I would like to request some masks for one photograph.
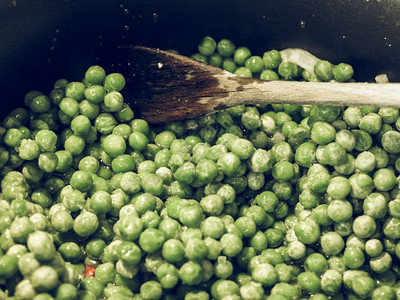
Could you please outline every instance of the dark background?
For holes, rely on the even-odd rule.
[[[274,48],[278,50],[289,47],[300,47],[334,63],[345,62],[353,64],[357,80],[372,81],[377,74],[388,73],[390,81],[400,81],[400,1],[370,0],[343,0],[339,1],[325,0],[234,0],[207,1],[167,0],[161,1],[149,0],[126,1],[38,0],[32,1],[10,0],[0,2],[0,79],[2,114],[22,102],[25,93],[34,88],[48,94],[56,79],[62,77],[72,80],[80,80],[88,66],[97,63],[96,59],[103,48],[108,49],[118,45],[141,44],[165,49],[174,48],[185,54],[191,54],[196,51],[196,46],[206,34],[216,39],[229,38],[238,46],[246,45],[256,54],[261,55],[265,51]],[[113,60],[113,51],[106,50],[109,58]]]

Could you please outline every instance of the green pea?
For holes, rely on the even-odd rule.
[[[271,248],[275,248],[279,246],[280,246],[283,241],[284,237],[283,234],[280,230],[273,228],[268,228],[264,233],[266,237],[268,244]]]
[[[318,121],[313,124],[313,125],[311,129],[311,139],[317,144],[325,145],[335,140],[336,131],[334,127],[330,124],[326,122]]]
[[[4,255],[0,257],[0,267],[1,265],[0,272],[0,278],[12,278],[18,271],[18,261],[17,257],[9,255]]]
[[[165,242],[162,247],[162,255],[165,260],[171,263],[175,263],[179,262],[183,260],[185,254],[184,247],[181,241],[180,241],[176,239],[170,239],[166,241]]]
[[[270,81],[274,81],[279,80],[279,75],[275,71],[268,69],[264,70],[260,73],[260,79]]]
[[[187,261],[189,262],[186,262],[180,267],[179,272],[179,277],[183,284],[190,285],[196,285],[200,283],[201,282],[203,270],[200,264],[192,261]]]
[[[297,279],[302,289],[309,293],[316,293],[320,288],[320,281],[319,277],[315,274],[311,272],[306,271],[299,274]]]
[[[278,282],[271,290],[271,296],[275,297],[276,300],[283,299],[278,296],[286,297],[290,297],[291,299],[295,299],[300,297],[300,290],[295,286],[288,283],[282,282]]]
[[[248,78],[252,78],[253,76],[252,72],[251,71],[251,70],[246,67],[238,67],[234,72],[234,74],[242,77]]]
[[[51,223],[54,228],[58,231],[62,232],[66,232],[73,228],[73,219],[70,213],[66,211],[60,210],[53,214],[51,218]]]
[[[38,260],[44,261],[48,261],[52,259],[55,255],[56,253],[55,245],[53,244],[53,240],[50,234],[46,232],[40,231],[35,231],[28,236],[27,243],[28,248],[35,256]]]
[[[340,82],[344,82],[350,80],[352,77],[354,73],[352,66],[348,64],[344,63],[339,63],[341,64],[336,65],[333,70],[333,75],[336,80]]]
[[[322,275],[328,268],[329,266],[327,261],[323,255],[319,253],[312,253],[306,258],[304,262],[304,266],[307,271],[313,272],[318,275]]]
[[[124,242],[120,243],[117,249],[118,256],[122,261],[128,265],[136,265],[141,259],[142,255],[141,250],[135,243],[127,241],[122,241]]]
[[[110,134],[113,130],[116,125],[117,125],[117,121],[113,115],[109,113],[103,112],[105,113],[101,113],[96,117],[95,122],[95,127],[98,132],[102,134]]]
[[[222,65],[222,69],[223,69],[229,72],[234,73],[237,68],[237,66],[234,60],[230,58],[223,58]]]
[[[235,63],[240,66],[245,64],[245,62],[251,55],[251,51],[246,47],[239,47],[234,50],[233,57]]]
[[[65,261],[75,263],[82,259],[82,252],[79,246],[79,245],[74,242],[65,242],[59,246],[58,251],[61,254]]]
[[[286,161],[280,161],[275,164],[272,168],[272,175],[278,182],[282,182],[290,180],[294,175],[294,170],[293,166],[290,162]]]
[[[376,288],[372,293],[371,298],[374,299],[395,299],[396,296],[395,293],[394,289],[390,286],[386,285],[384,285]]]
[[[245,60],[245,66],[253,73],[262,73],[260,72],[264,69],[264,65],[263,60],[260,56],[252,56]]]
[[[299,67],[294,63],[286,61],[287,62],[281,62],[278,67],[278,74],[283,78],[286,80],[294,80],[300,75],[299,72]]]
[[[267,263],[262,263],[255,265],[251,272],[251,273],[253,280],[260,283],[265,287],[273,286],[277,281],[278,278],[276,272],[274,268],[271,264]]]
[[[332,220],[336,222],[341,223],[345,222],[350,219],[353,213],[353,208],[350,202],[349,202],[345,200],[334,200],[329,203],[327,211],[328,215]]]
[[[143,250],[149,253],[153,253],[157,251],[162,248],[162,246],[165,240],[163,233],[159,230],[154,228],[146,228],[140,235],[139,240],[139,244],[142,249]]]
[[[349,194],[351,190],[351,186],[350,181],[346,178],[342,176],[336,176],[331,179],[328,186],[326,191],[330,197],[331,196],[334,199],[345,199],[348,194]]]
[[[78,155],[82,153],[85,147],[85,145],[86,143],[84,138],[80,136],[72,135],[65,140],[64,147],[66,152],[67,151],[73,155]],[[58,151],[57,151],[56,154],[60,152]]]
[[[99,225],[99,221],[97,216],[93,213],[88,211],[83,211],[74,219],[73,228],[74,231],[78,236],[83,237],[87,237],[89,236],[96,231]]]
[[[193,261],[200,262],[206,257],[207,253],[208,252],[207,247],[203,240],[199,238],[191,238],[186,241],[185,248],[185,255],[189,260]]]
[[[369,277],[365,276],[358,276],[353,279],[352,284],[353,291],[358,295],[362,297],[366,297],[370,295],[370,294],[375,288],[375,283],[373,279]]]
[[[375,187],[378,191],[388,191],[395,187],[397,183],[395,174],[394,174],[393,170],[387,168],[383,168],[378,170],[374,173],[373,179]]]
[[[212,194],[214,195],[209,195],[204,197],[200,200],[200,204],[201,208],[205,214],[210,215],[219,215],[222,211],[224,207],[224,201],[222,197],[216,194]]]
[[[300,220],[296,223],[294,227],[295,233],[300,242],[304,243],[305,244],[311,244],[317,241],[320,237],[320,228],[317,222],[312,218],[307,218],[303,220]]]
[[[326,145],[325,149],[324,154],[327,164],[334,166],[339,165],[340,165],[346,162],[346,157],[347,159],[346,153],[346,149],[339,144],[335,142],[333,142]]]
[[[281,56],[279,51],[275,50],[271,50],[266,52],[263,54],[263,61],[265,68],[270,69],[275,69],[278,67],[282,60]]]
[[[321,287],[322,291],[328,294],[333,295],[337,293],[340,289],[342,285],[342,277],[340,273],[334,270],[332,270],[328,269],[321,277]]]
[[[372,191],[374,187],[373,180],[369,175],[365,174],[353,174],[349,179],[352,189],[350,193],[351,196],[358,199],[363,199],[367,197]]]
[[[54,268],[44,265],[38,268],[34,271],[33,272],[30,279],[33,287],[34,287],[36,291],[41,292],[49,291],[55,288],[58,284],[58,275]]]
[[[125,84],[125,78],[119,73],[113,73],[107,75],[104,80],[104,86],[106,90],[111,91],[120,91],[124,88]]]
[[[356,269],[362,266],[363,265],[365,261],[365,257],[363,253],[358,247],[350,246],[346,247],[343,255],[346,266],[352,269]]]

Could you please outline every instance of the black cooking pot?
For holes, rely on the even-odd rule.
[[[334,63],[345,62],[352,64],[355,70],[357,80],[370,81],[379,73],[387,73],[391,81],[400,81],[400,2],[392,0],[295,0],[221,0],[217,1],[157,0],[116,1],[110,0],[38,0],[32,1],[9,0],[0,2],[0,86],[3,115],[23,101],[23,95],[31,89],[49,92],[55,80],[62,77],[72,80],[80,80],[88,66],[96,63],[99,51],[119,45],[141,44],[165,49],[174,48],[185,54],[192,54],[200,40],[207,34],[217,39],[228,38],[235,42],[237,46],[246,45],[256,54],[261,55],[265,50],[298,47],[308,50],[317,56],[329,60]],[[107,56],[113,60],[113,51],[107,50]]]

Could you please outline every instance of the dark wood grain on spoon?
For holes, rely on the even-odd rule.
[[[152,123],[162,123],[193,118],[241,104],[254,104],[259,103],[272,104],[277,103],[300,104],[335,105],[367,105],[393,107],[400,107],[400,83],[394,83],[336,83],[279,81],[266,81],[240,77],[221,69],[197,61],[187,57],[156,49],[139,46],[135,46],[128,49],[133,60],[130,64],[132,75],[127,82],[128,101],[132,107],[140,112],[141,117]]]

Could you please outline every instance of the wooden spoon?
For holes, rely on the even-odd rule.
[[[129,47],[129,54],[132,60],[129,64],[132,74],[123,74],[128,77],[126,89],[128,102],[135,110],[139,110],[141,117],[152,123],[162,123],[193,118],[218,111],[226,108],[242,104],[275,104],[279,103],[296,104],[339,105],[365,105],[387,107],[400,107],[400,83],[338,83],[283,81],[267,81],[256,79],[244,78],[223,70],[197,61],[187,57],[156,49],[139,46]]]

